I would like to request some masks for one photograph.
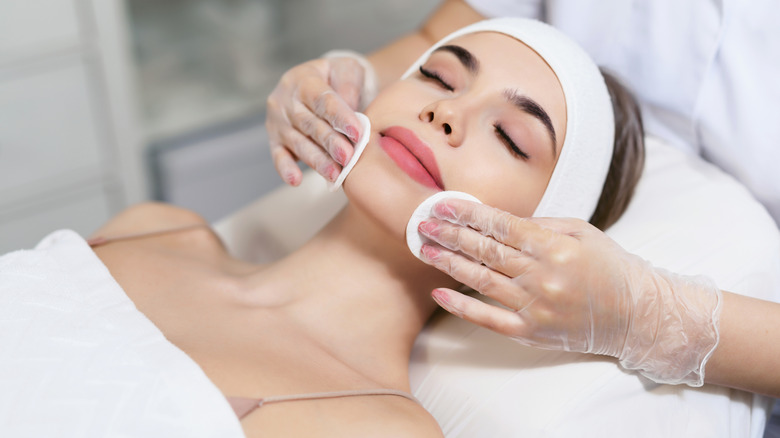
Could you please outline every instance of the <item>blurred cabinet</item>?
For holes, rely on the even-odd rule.
[[[270,159],[264,123],[265,100],[285,70],[334,48],[369,52],[416,28],[441,0],[356,1],[352,0],[191,0],[182,1],[126,0],[131,23],[144,127],[152,165],[155,197],[196,211],[210,220],[217,220],[250,202],[281,183]]]
[[[0,254],[16,249],[31,247],[47,233],[60,228],[71,228],[85,236],[127,204],[146,198],[146,179],[142,164],[142,148],[136,124],[126,29],[124,6],[120,0],[3,0],[0,4]]]

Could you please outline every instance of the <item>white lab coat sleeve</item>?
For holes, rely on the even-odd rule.
[[[472,8],[487,18],[507,16],[513,16],[538,19],[543,21],[544,1],[540,0],[465,0]]]

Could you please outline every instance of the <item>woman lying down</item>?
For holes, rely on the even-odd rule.
[[[370,136],[364,152],[343,185],[350,203],[320,232],[299,250],[270,265],[253,265],[231,257],[201,217],[171,205],[145,204],[129,208],[104,225],[89,242],[66,230],[47,237],[35,251],[12,253],[0,259],[0,295],[11,294],[11,279],[21,271],[14,266],[42,251],[52,254],[57,245],[72,246],[66,265],[100,270],[91,277],[74,268],[67,274],[88,288],[115,280],[136,308],[200,368],[229,403],[247,436],[292,437],[443,436],[434,419],[409,393],[408,362],[412,344],[436,306],[430,294],[435,287],[459,287],[454,280],[421,261],[406,247],[406,225],[419,203],[444,189],[469,193],[482,202],[521,217],[535,215],[591,218],[601,229],[610,226],[624,210],[642,167],[642,134],[633,100],[612,78],[604,77],[586,55],[558,32],[541,23],[517,19],[501,19],[481,23],[436,46],[407,75],[382,91],[365,112],[370,120]],[[86,430],[106,419],[85,419]],[[7,310],[0,323],[20,317]],[[146,428],[145,436],[154,435],[154,427]],[[58,287],[41,281],[41,288]]]

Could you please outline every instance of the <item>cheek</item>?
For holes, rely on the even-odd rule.
[[[401,112],[408,112],[416,108],[420,107],[419,99],[420,93],[415,84],[409,81],[397,81],[381,91],[363,112],[373,121],[378,117],[386,117],[390,114]]]
[[[345,181],[343,188],[351,204],[366,214],[371,220],[401,241],[405,241],[405,231],[407,223],[414,210],[427,196],[423,191],[414,186],[411,180],[407,181],[395,171],[394,165],[372,138],[364,153]]]
[[[458,188],[453,187],[453,190],[461,190],[472,194],[486,204],[508,212],[520,217],[528,217],[533,214],[546,189],[549,178],[547,174],[524,164],[513,163],[503,156],[500,160],[481,160],[473,159],[469,168],[458,181]]]
[[[541,181],[534,179],[526,179],[522,181],[514,184],[503,184],[493,190],[493,193],[498,195],[494,205],[498,208],[513,214],[519,217],[528,217],[532,216],[542,197],[546,188],[547,179]]]

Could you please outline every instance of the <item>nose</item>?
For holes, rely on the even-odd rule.
[[[464,136],[464,125],[460,119],[462,112],[456,108],[456,102],[452,99],[434,101],[423,108],[419,116],[420,120],[431,124],[446,136],[448,144],[456,148],[462,144]]]

